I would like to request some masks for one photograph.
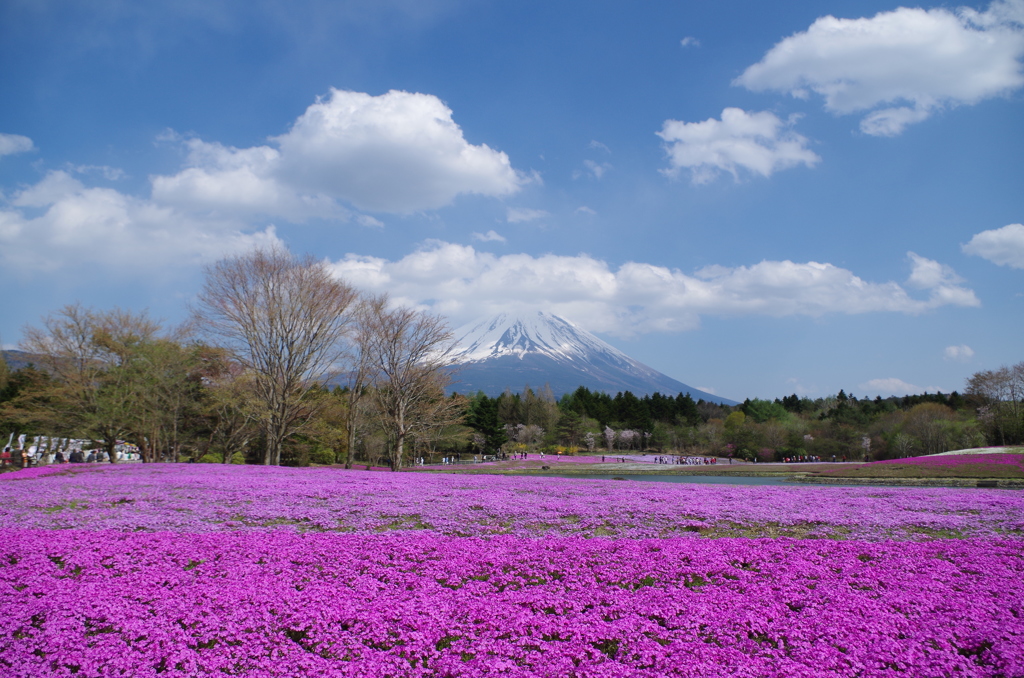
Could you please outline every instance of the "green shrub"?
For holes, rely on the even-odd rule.
[[[209,453],[202,456],[198,461],[198,463],[223,463],[223,455],[213,453]],[[240,452],[236,452],[232,455],[231,464],[245,464],[246,462],[244,453]]]
[[[310,462],[315,464],[326,465],[334,464],[336,460],[334,450],[326,447],[318,446],[311,451],[309,459]]]

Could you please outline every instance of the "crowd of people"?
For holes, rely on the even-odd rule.
[[[98,447],[95,441],[38,437],[33,441],[21,435],[16,442],[12,434],[7,444],[0,453],[0,469],[25,468],[55,464],[69,464],[107,462],[109,458],[107,451]],[[115,449],[117,462],[136,462],[141,461],[140,451],[134,444],[119,442]]]
[[[793,456],[788,456],[783,458],[783,463],[819,463],[823,461],[819,455],[795,455]],[[832,456],[832,463],[837,461],[836,454]],[[846,454],[841,457],[843,462],[847,461]]]
[[[658,458],[660,459],[665,459],[656,463],[668,463],[691,466],[698,465],[712,465],[717,464],[717,457],[691,456],[680,456],[678,457]]]

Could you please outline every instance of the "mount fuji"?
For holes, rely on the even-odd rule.
[[[688,393],[696,400],[730,404],[735,402],[697,389],[667,376],[631,358],[565,318],[542,312],[518,316],[504,313],[485,320],[479,320],[460,327],[453,333],[458,343],[450,354],[457,368],[453,385],[454,390],[465,393],[483,392],[495,397],[508,388],[517,391],[527,384],[538,387],[548,384],[556,397],[572,392],[582,385],[592,390],[612,393],[629,391],[638,397],[659,392],[665,395]]]

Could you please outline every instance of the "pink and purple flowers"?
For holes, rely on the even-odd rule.
[[[3,676],[851,676],[1024,676],[1024,495],[1000,490],[739,487],[243,467],[140,466],[6,474],[0,482],[0,670]],[[725,536],[793,534],[807,539]]]

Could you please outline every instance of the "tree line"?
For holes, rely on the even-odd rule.
[[[452,334],[440,317],[391,304],[386,296],[360,295],[320,262],[273,248],[231,257],[210,266],[185,326],[168,328],[143,313],[68,305],[24,330],[21,348],[33,357],[33,364],[12,372],[0,359],[0,435],[42,437],[48,453],[72,440],[86,440],[116,463],[119,446],[129,442],[144,461],[197,461],[221,463],[387,465],[396,470],[415,460],[464,454],[503,455],[530,450],[566,454],[628,451],[732,456],[769,461],[806,458],[884,459],[978,446],[1024,444],[1024,364],[974,373],[961,393],[868,399],[844,393],[814,400],[794,394],[776,400],[749,399],[734,407],[692,398],[689,394],[636,396],[629,391],[612,395],[582,387],[557,399],[547,386],[493,396],[450,394]]]
[[[43,437],[47,445],[68,445],[83,439],[100,448],[109,461],[116,462],[124,443],[130,443],[145,462],[182,460],[272,464],[341,463],[351,466],[358,456],[399,469],[409,461],[409,446],[443,438],[464,417],[465,398],[446,395],[451,334],[441,317],[390,304],[387,297],[359,295],[351,286],[335,278],[323,262],[295,256],[283,249],[269,249],[224,259],[209,267],[186,325],[167,329],[146,314],[117,309],[100,312],[74,303],[44,317],[40,325],[25,328],[21,348],[32,357],[33,364],[10,374],[5,361],[0,376],[0,432]]]
[[[696,455],[721,455],[763,461],[810,458],[860,460],[876,460],[912,456],[989,445],[1024,444],[1024,362],[1012,367],[976,373],[969,379],[965,393],[937,393],[885,398],[858,398],[842,390],[834,396],[812,399],[793,394],[776,400],[748,399],[735,407],[694,399],[689,394],[636,396],[626,391],[613,396],[582,387],[556,401],[547,389],[535,391],[528,386],[518,394],[508,391],[493,399],[481,393],[471,399],[467,423],[474,428],[474,444],[477,449],[497,450],[508,446],[561,452],[641,450]]]

